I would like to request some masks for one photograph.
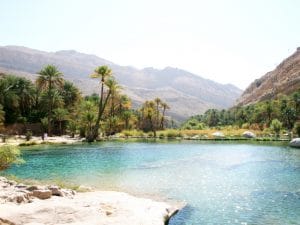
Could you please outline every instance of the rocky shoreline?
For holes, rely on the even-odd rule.
[[[185,205],[177,203],[170,203],[154,201],[149,199],[135,197],[125,193],[110,191],[92,191],[82,193],[52,185],[46,186],[30,185],[26,185],[9,180],[4,177],[0,177],[0,225],[50,225],[64,224],[75,225],[79,224],[94,225],[110,225],[114,224],[123,225],[163,225],[168,223],[169,219],[181,209]]]

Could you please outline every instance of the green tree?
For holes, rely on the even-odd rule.
[[[77,121],[73,120],[69,120],[68,123],[67,127],[68,131],[69,133],[70,131],[70,135],[73,139],[74,138],[77,130]]]
[[[122,118],[123,118],[125,125],[124,123],[124,127],[127,131],[130,127],[129,126],[131,118],[133,117],[133,115],[132,111],[128,110],[125,110],[122,114]]]
[[[5,75],[0,78],[0,104],[2,104],[3,108],[6,113],[5,118],[6,123],[12,123],[17,122],[19,117],[28,117],[34,105],[35,88],[31,81],[21,77],[17,77],[12,75]]]
[[[79,102],[81,98],[81,94],[79,90],[73,83],[69,81],[65,81],[63,87],[60,92],[60,94],[62,97],[64,104],[64,106],[68,109],[75,106]]]
[[[159,109],[162,102],[163,101],[159,98],[155,98],[154,100],[156,107],[156,113],[155,111],[156,117],[156,122],[155,126],[156,124],[156,128],[157,130],[160,124],[160,116],[159,118],[160,113]]]
[[[282,128],[282,124],[278,119],[274,119],[273,121],[272,119],[271,125],[272,126],[270,126],[273,131],[275,132],[277,138],[278,137],[279,137],[280,132]]]
[[[56,119],[59,124],[59,130],[61,136],[63,134],[62,127],[62,122],[66,120],[67,119],[68,111],[66,109],[62,108],[57,108],[53,110],[54,114],[54,118]]]
[[[286,126],[288,130],[291,130],[293,127],[295,121],[297,117],[295,108],[290,104],[289,105],[289,101],[286,97],[281,100],[280,110],[281,112],[281,116],[285,126]]]
[[[112,78],[110,78],[106,81],[106,85],[110,91],[110,117],[114,117],[115,115],[115,111],[116,103],[115,105],[116,98],[118,94],[118,92],[121,88],[118,84],[116,80]]]
[[[3,124],[5,119],[5,112],[3,111],[3,107],[0,103],[0,127],[4,125]]]
[[[98,113],[95,125],[91,133],[87,136],[87,140],[90,142],[94,141],[98,135],[98,131],[100,127],[100,121],[102,120],[103,114],[107,104],[108,99],[110,95],[110,91],[109,90],[105,98],[104,93],[104,88],[107,84],[106,82],[107,78],[111,77],[112,75],[112,70],[107,66],[99,66],[101,67],[97,67],[94,71],[94,74],[91,75],[91,78],[100,78],[100,88],[101,86],[100,94],[100,98],[98,106]]]
[[[296,122],[294,126],[294,130],[295,132],[298,136],[299,138],[300,136],[300,121],[298,122]]]
[[[48,119],[48,134],[51,135],[51,124],[52,118],[53,108],[55,93],[56,93],[54,90],[63,86],[64,81],[62,77],[64,75],[53,65],[47,65],[47,66],[43,68],[40,72],[38,72],[39,76],[36,81],[37,87],[47,92],[48,103],[47,105],[48,109],[47,117]]]
[[[170,108],[168,104],[164,102],[161,103],[162,109],[162,115],[160,124],[160,128],[163,129],[165,128],[165,124],[166,118],[165,119],[166,110],[169,110]]]
[[[47,131],[48,127],[48,118],[44,117],[46,118],[43,118],[40,120],[43,132],[44,133]]]

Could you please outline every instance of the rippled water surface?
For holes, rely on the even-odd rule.
[[[93,186],[102,189],[120,190],[143,195],[155,195],[187,202],[188,206],[172,219],[170,225],[211,224],[217,225],[226,224],[268,224],[273,225],[300,224],[300,150],[288,148],[283,146],[239,143],[170,142],[116,142],[89,145],[55,146],[45,146],[33,147],[23,151],[23,157],[27,162],[22,165],[13,167],[6,172],[24,178],[62,180],[78,184]]]

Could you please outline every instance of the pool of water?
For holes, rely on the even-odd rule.
[[[29,148],[23,151],[23,157],[27,163],[8,169],[6,173],[25,178],[44,180],[58,180],[95,187],[101,189],[126,191],[134,194],[160,196],[186,202],[187,206],[170,221],[170,225],[233,224],[268,224],[273,225],[300,224],[300,150],[278,145],[262,145],[246,143],[209,143],[188,141],[176,142],[124,142],[116,141],[89,145],[89,144],[65,146],[41,146]]]

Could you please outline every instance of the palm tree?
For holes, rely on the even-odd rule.
[[[107,96],[105,101],[104,98],[104,86],[106,85],[105,81],[108,80],[106,79],[112,75],[112,70],[107,66],[99,66],[94,70],[94,74],[91,75],[91,78],[100,78],[100,87],[101,85],[100,99],[98,107],[98,114],[95,126],[92,133],[87,137],[87,140],[90,142],[94,141],[98,134],[98,131],[100,126],[100,122],[102,118],[104,110],[106,106],[109,95],[109,93]]]
[[[66,109],[62,108],[58,108],[53,110],[54,114],[54,116],[58,122],[59,124],[59,130],[61,136],[62,134],[62,122],[67,119],[67,117],[68,111]]]
[[[125,123],[125,128],[126,130],[129,129],[129,125],[130,119],[131,119],[133,115],[132,111],[128,110],[126,110],[122,113],[122,117]]]
[[[16,92],[19,97],[19,104],[20,112],[23,117],[29,114],[30,109],[33,107],[35,98],[35,93],[36,91],[34,86],[31,81],[24,78],[19,78],[17,79],[16,88]]]
[[[72,82],[66,81],[65,80],[63,87],[61,91],[61,95],[64,101],[65,107],[69,109],[69,107],[71,107],[75,106],[76,103],[81,99],[81,95],[79,90]]]
[[[118,84],[116,80],[112,78],[108,79],[105,83],[108,88],[110,92],[111,98],[111,104],[110,115],[111,117],[115,116],[115,98],[118,92],[121,88]]]
[[[165,118],[165,114],[166,110],[170,109],[169,105],[167,103],[163,102],[162,101],[161,105],[163,109],[161,121],[161,126],[160,124],[161,129],[164,129]]]
[[[47,114],[48,122],[48,134],[51,135],[51,122],[52,118],[53,102],[53,89],[58,88],[63,86],[64,81],[62,77],[64,75],[53,65],[48,65],[45,67],[37,74],[41,75],[37,78],[36,83],[39,88],[45,91],[47,91],[47,95],[49,103],[47,107],[48,107],[48,116]]]
[[[0,128],[2,126],[5,119],[5,112],[3,111],[3,107],[0,103]]]
[[[162,102],[160,98],[155,98],[154,101],[156,104],[156,128],[160,127],[159,126],[159,107]]]

